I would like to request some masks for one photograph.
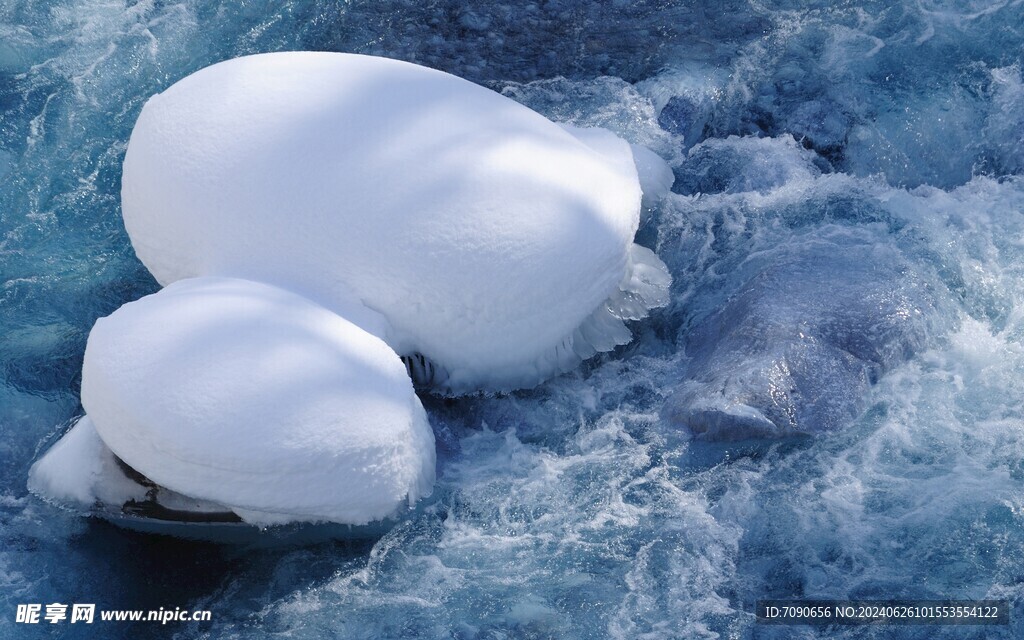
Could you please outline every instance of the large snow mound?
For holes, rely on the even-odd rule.
[[[149,100],[134,127],[124,163],[122,198],[125,224],[138,256],[162,284],[199,276],[230,276],[270,283],[303,294],[385,339],[398,353],[419,364],[419,376],[441,391],[500,390],[531,386],[578,363],[578,356],[622,343],[621,318],[601,325],[611,332],[581,340],[580,329],[611,300],[623,297],[622,283],[635,282],[632,242],[639,220],[641,189],[629,144],[614,136],[589,136],[585,142],[535,112],[499,94],[446,73],[388,59],[337,53],[292,52],[247,56],[214,65],[189,76]],[[384,329],[338,309],[354,297],[389,321]],[[643,263],[661,271],[658,282],[668,282],[666,269],[651,253]],[[651,293],[643,311],[664,298],[665,289]]]
[[[297,295],[271,286],[238,279],[200,278],[178,282],[98,320],[89,337],[83,366],[82,401],[101,439],[119,458],[158,484],[184,495],[226,505],[246,521],[262,525],[296,521],[327,521],[358,525],[388,517],[432,490],[435,455],[432,431],[400,359],[385,343],[332,312]]]

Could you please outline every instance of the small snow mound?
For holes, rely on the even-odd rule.
[[[28,487],[31,492],[45,499],[70,507],[88,509],[99,503],[120,505],[129,500],[142,500],[145,496],[145,489],[127,479],[117,469],[117,463],[112,453],[99,436],[90,418],[84,415],[76,424],[33,465],[29,472]]]
[[[82,401],[102,442],[128,465],[161,486],[190,497],[225,505],[248,522],[261,525],[300,521],[325,521],[358,525],[389,517],[432,490],[435,456],[432,432],[400,359],[384,342],[310,300],[271,286],[238,279],[200,278],[177,282],[98,321],[89,336],[83,370]],[[69,493],[51,481],[44,491],[49,494]],[[79,476],[96,477],[95,470],[86,470]]]

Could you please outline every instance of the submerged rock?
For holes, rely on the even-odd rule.
[[[855,228],[827,226],[809,238],[799,236],[777,248],[725,304],[690,330],[684,342],[688,359],[684,373],[686,380],[664,405],[663,416],[687,428],[696,439],[716,441],[781,437],[830,431],[844,426],[862,411],[867,390],[882,374],[920,349],[929,337],[936,299],[928,284],[917,276],[899,250],[887,243],[878,243],[876,235]]]

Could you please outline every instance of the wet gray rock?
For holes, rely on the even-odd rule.
[[[726,441],[814,434],[837,429],[849,423],[864,409],[867,392],[879,377],[923,347],[934,330],[936,298],[931,282],[919,276],[894,245],[871,243],[871,236],[850,231],[800,238],[761,257],[763,263],[722,307],[702,320],[687,333],[684,344],[688,358],[682,383],[665,404],[663,417],[689,430],[697,440]]]

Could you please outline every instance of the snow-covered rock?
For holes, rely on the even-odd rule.
[[[248,522],[261,525],[298,521],[325,521],[359,525],[391,516],[432,490],[435,455],[432,431],[401,360],[384,342],[332,312],[297,295],[268,285],[229,278],[201,278],[180,281],[98,320],[89,337],[83,369],[82,402],[102,443],[132,468],[162,487],[198,500],[224,505]],[[36,469],[41,493],[85,501],[90,489],[76,479],[62,479],[58,460],[46,470]],[[90,439],[81,422],[46,457],[59,456],[69,438]],[[72,468],[66,471],[78,478],[97,478],[99,468]],[[76,483],[82,490],[61,488]]]
[[[139,257],[162,284],[199,276],[234,276],[281,286],[320,303],[381,338],[406,359],[417,382],[447,393],[528,387],[631,339],[624,322],[667,302],[668,271],[653,253],[633,245],[641,203],[641,188],[630,145],[611,134],[578,137],[511,99],[443,72],[389,59],[337,53],[292,52],[249,56],[213,65],[180,81],[147,102],[132,133],[124,164],[122,200],[125,224]],[[671,178],[646,156],[639,159],[660,191]],[[384,317],[384,327],[375,314],[348,314],[353,298]]]

